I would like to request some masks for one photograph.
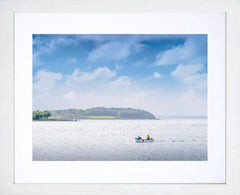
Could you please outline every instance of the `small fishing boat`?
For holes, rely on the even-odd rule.
[[[135,138],[136,142],[139,143],[150,143],[154,141],[154,139],[150,138],[152,139],[143,139]]]

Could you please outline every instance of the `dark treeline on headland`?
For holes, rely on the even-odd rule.
[[[36,110],[38,111],[33,111],[32,114],[32,119],[35,120],[47,120],[48,118],[49,116],[50,118],[51,114],[49,111],[45,110],[46,111],[40,111]]]
[[[67,120],[88,119],[155,119],[155,116],[151,113],[143,110],[130,108],[110,108],[100,107],[96,107],[94,108],[90,108],[85,110],[81,109],[75,109],[55,110],[49,110],[51,116],[52,117],[47,120],[55,120],[53,119],[60,120]],[[33,117],[33,120],[39,120],[37,119]]]

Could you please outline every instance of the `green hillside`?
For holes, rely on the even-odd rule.
[[[85,110],[81,109],[75,109],[55,110],[50,110],[51,116],[49,119],[64,119],[68,120],[81,119],[155,119],[155,116],[149,112],[143,110],[130,108],[110,108],[100,107],[96,107],[94,108],[90,108]]]

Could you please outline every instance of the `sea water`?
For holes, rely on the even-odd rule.
[[[45,121],[33,122],[33,160],[38,161],[148,161],[202,161],[207,160],[207,119],[164,119],[162,120],[91,120],[69,121]],[[136,143],[135,137],[141,136],[145,139],[148,133],[154,139],[154,143]]]

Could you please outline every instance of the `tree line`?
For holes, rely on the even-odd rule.
[[[93,107],[95,108],[90,108],[85,110],[81,109],[75,109],[55,110],[50,110],[52,117],[50,118],[63,119],[70,119],[68,120],[75,119],[88,119],[92,117],[93,116],[114,116],[114,118],[119,119],[155,119],[155,116],[151,113],[143,110],[130,108],[113,108],[97,107]]]
[[[32,115],[32,119],[35,120],[47,120],[51,115],[50,111],[46,110],[44,111],[40,111],[36,110],[38,111],[33,111]]]

